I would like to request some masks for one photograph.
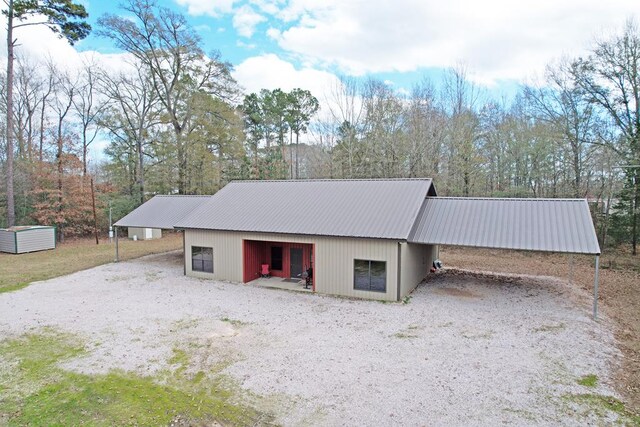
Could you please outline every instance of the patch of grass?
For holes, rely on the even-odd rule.
[[[562,322],[561,323],[555,324],[549,324],[541,325],[540,327],[536,328],[533,329],[534,332],[552,332],[562,330],[566,328],[566,324]]]
[[[585,376],[584,376],[577,381],[578,384],[587,387],[596,387],[598,383],[598,377],[594,374],[590,374]]]
[[[101,375],[87,375],[68,371],[59,367],[59,363],[86,353],[83,344],[75,337],[48,331],[42,334],[33,334],[0,343],[0,391],[0,423],[11,426],[88,425],[106,426],[119,425],[135,425],[146,426],[167,425],[175,420],[188,421],[188,425],[205,425],[218,423],[224,425],[255,425],[259,419],[261,424],[271,424],[270,417],[241,402],[241,398],[232,387],[227,387],[229,381],[221,377],[205,381],[204,373],[197,374],[193,380],[177,375],[166,379],[164,383],[159,383],[152,377],[143,377],[128,372],[114,371]],[[184,351],[176,350],[169,362],[186,366],[189,362],[189,357]]]
[[[245,326],[250,324],[250,323],[235,319],[232,319],[227,317],[223,317],[219,319],[221,320],[221,321],[229,323],[234,326]]]
[[[491,339],[495,333],[496,332],[492,330],[488,330],[486,331],[481,333],[479,332],[475,333],[469,332],[464,332],[462,333],[462,337],[469,339],[475,340],[482,339]]]
[[[402,301],[404,305],[405,304],[408,304],[411,300],[412,296],[408,295],[404,297]]]
[[[569,394],[564,396],[565,400],[585,406],[588,412],[600,418],[604,422],[606,417],[607,424],[611,422],[607,417],[608,414],[613,413],[617,415],[619,424],[634,426],[640,426],[640,415],[634,413],[627,409],[624,403],[617,399],[611,396],[596,394]]]
[[[198,319],[194,318],[183,318],[173,322],[172,326],[170,329],[171,333],[177,330],[181,330],[193,328],[197,326],[199,321]]]
[[[61,243],[56,249],[52,250],[21,254],[12,254],[0,253],[0,293],[15,291],[23,288],[32,282],[45,280],[113,262],[115,257],[115,245],[103,239],[98,246],[90,239]],[[119,256],[122,261],[137,258],[145,255],[165,252],[182,248],[182,236],[178,233],[168,233],[161,239],[138,241],[130,241],[126,239],[120,239],[119,246]]]
[[[409,339],[415,338],[419,337],[415,334],[410,333],[406,332],[398,332],[394,334],[393,333],[393,337],[401,339]]]
[[[417,338],[418,336],[417,331],[423,328],[419,325],[415,324],[409,324],[405,329],[394,334],[392,336],[396,338],[403,339],[408,339]]]

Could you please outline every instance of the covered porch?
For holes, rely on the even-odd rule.
[[[251,281],[251,285],[268,288],[287,290],[291,291],[312,292],[314,291],[312,287],[306,287],[304,279],[297,280],[291,279],[285,279],[278,277],[260,277]]]
[[[308,290],[315,291],[315,286],[313,269],[314,265],[314,244],[307,243],[243,240],[243,282],[247,283],[254,281],[265,286],[293,290],[298,290],[305,287],[304,283],[307,271],[311,272],[310,286]]]

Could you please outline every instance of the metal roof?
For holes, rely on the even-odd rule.
[[[373,180],[298,180],[276,181],[235,181],[230,183],[186,217],[175,224],[175,228],[185,228],[295,234],[376,238],[407,239],[426,195],[436,195],[431,179],[411,179]]]
[[[186,216],[192,211],[213,196],[163,195],[157,195],[146,202],[115,223],[114,226],[133,227],[155,228],[164,229],[174,229],[174,224]]]
[[[442,244],[509,249],[594,254],[600,254],[600,249],[587,202],[583,199],[528,199],[429,197],[425,201],[409,238],[409,242],[429,244]]]

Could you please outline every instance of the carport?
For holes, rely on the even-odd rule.
[[[587,202],[583,199],[540,199],[506,198],[432,197],[427,197],[422,207],[408,241],[413,243],[531,251],[595,255],[593,317],[597,320],[597,309],[600,249]]]
[[[114,224],[115,228],[115,261],[119,262],[118,227],[129,227],[152,228],[167,230],[175,230],[174,225],[179,221],[185,217],[204,202],[210,199],[211,196],[175,195],[157,195],[134,210]],[[183,248],[184,246],[184,234],[183,236]]]

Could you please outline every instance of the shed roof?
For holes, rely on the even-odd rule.
[[[408,241],[416,243],[441,244],[509,249],[594,254],[600,254],[600,249],[587,202],[583,199],[528,199],[429,197],[425,201]]]
[[[176,223],[175,228],[184,228],[314,235],[377,238],[407,239],[426,195],[436,195],[431,179],[390,179],[372,180],[298,180],[276,181],[233,181],[183,219]]]
[[[179,221],[186,216],[192,211],[213,196],[163,195],[157,195],[140,206],[118,221],[114,224],[115,226],[155,228],[164,229],[173,229],[175,223]]]

